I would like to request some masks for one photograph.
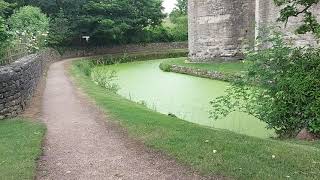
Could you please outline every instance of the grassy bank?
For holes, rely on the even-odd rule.
[[[219,175],[231,177],[238,179],[317,179],[320,175],[320,150],[318,145],[301,144],[265,139],[261,139],[238,134],[223,130],[213,129],[204,127],[154,112],[141,105],[134,103],[104,89],[93,83],[82,71],[79,67],[85,67],[85,61],[75,61],[71,69],[71,73],[80,87],[103,109],[124,127],[127,129],[130,135],[139,139],[149,146],[160,151],[164,152],[177,160],[181,163],[185,164],[206,175]]]
[[[34,179],[35,174],[36,170],[36,159],[40,156],[41,152],[41,144],[45,131],[44,125],[19,119],[12,120],[8,120],[0,121],[0,179]]]
[[[187,60],[188,59],[183,57],[181,58],[172,59],[162,62],[159,67],[162,70],[166,72],[171,72],[189,75],[194,76],[211,79],[231,82],[238,78],[241,78],[244,72],[248,70],[249,64],[243,61],[224,62],[208,63],[191,63]]]
[[[95,57],[89,58],[88,59],[96,65],[107,65],[121,63],[126,63],[138,61],[151,60],[168,58],[187,57],[188,53],[188,51],[184,49],[173,49],[175,50],[170,50],[162,52],[161,51],[154,53],[156,52],[136,52],[121,54],[123,53],[117,54],[110,54],[102,56]]]
[[[174,59],[166,61],[162,64],[169,65],[175,65],[179,66],[192,68],[195,69],[199,69],[209,71],[214,71],[224,73],[230,73],[230,74],[234,73],[238,73],[242,71],[246,71],[249,65],[248,64],[243,62],[243,61],[232,62],[228,62],[220,63],[222,62],[212,63],[191,63],[187,61],[187,58],[183,58]]]

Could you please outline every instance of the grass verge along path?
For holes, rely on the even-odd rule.
[[[36,171],[36,162],[38,158],[41,154],[41,145],[42,141],[45,131],[45,126],[41,124],[20,119],[14,119],[12,120],[6,120],[0,121],[0,179],[34,179]]]
[[[146,145],[163,152],[174,158],[178,161],[199,171],[205,175],[217,175],[242,179],[314,179],[320,178],[320,149],[315,146],[306,145],[268,139],[261,139],[238,134],[228,131],[209,128],[190,123],[179,119],[174,118],[152,111],[141,105],[132,102],[102,88],[93,83],[82,71],[79,67],[83,67],[84,61],[75,61],[70,71],[76,82],[96,103],[124,127],[130,135],[143,141]]]

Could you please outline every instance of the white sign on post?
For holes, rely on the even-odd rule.
[[[89,41],[90,37],[91,36],[82,36],[82,39],[85,39],[87,43]]]

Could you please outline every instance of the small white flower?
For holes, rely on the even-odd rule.
[[[205,140],[205,143],[209,143],[209,140]]]
[[[217,152],[217,150],[213,150],[213,153],[216,154]]]
[[[272,155],[272,159],[275,159],[277,157],[274,155]]]

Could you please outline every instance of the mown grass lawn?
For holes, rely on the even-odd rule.
[[[280,141],[268,139],[261,139],[238,134],[228,131],[215,129],[204,127],[171,117],[152,111],[141,105],[134,103],[104,89],[96,85],[79,69],[80,65],[84,61],[75,61],[70,71],[78,85],[103,109],[124,127],[130,135],[139,139],[148,146],[160,151],[164,152],[181,163],[191,167],[196,170],[205,175],[220,175],[240,179],[318,179],[320,176],[320,150],[317,142],[313,143],[299,144],[287,141]]]
[[[0,179],[10,180],[27,179],[34,179],[36,171],[36,162],[41,153],[41,145],[42,141],[45,131],[45,126],[41,124],[20,119],[15,119],[11,120],[6,120],[0,121]]]
[[[210,71],[214,71],[224,73],[238,73],[242,71],[246,71],[247,70],[249,66],[248,62],[238,61],[231,62],[227,62],[207,63],[192,63],[188,62],[187,58],[183,57],[184,58],[177,58],[168,60],[162,63],[170,65],[175,65],[192,68],[197,69],[205,70]]]

